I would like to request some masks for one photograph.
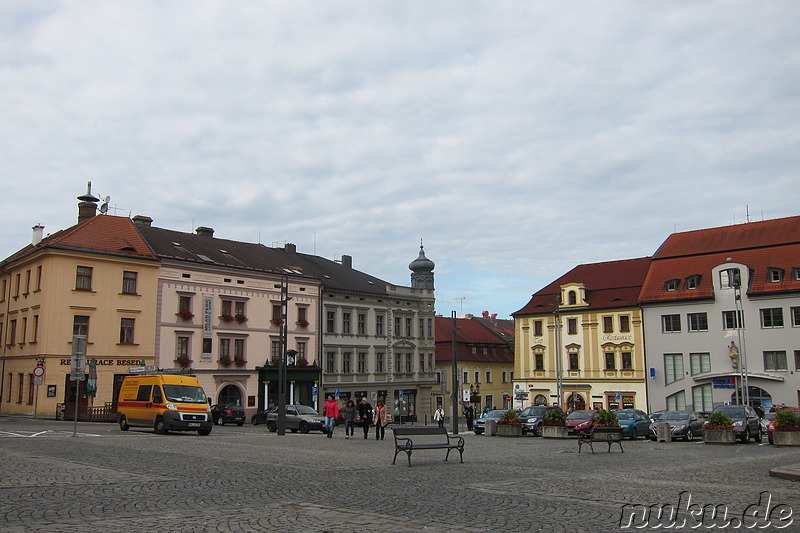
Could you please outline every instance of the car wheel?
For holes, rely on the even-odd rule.
[[[128,431],[130,427],[127,422],[127,420],[125,416],[124,415],[120,417],[119,425],[122,432],[123,431]]]
[[[258,415],[253,415],[255,416],[251,417],[251,424],[255,426],[259,425],[260,421],[259,423]]]
[[[760,427],[757,431],[757,433],[754,439],[756,441],[754,442],[761,443],[763,440],[763,435]]]
[[[688,428],[684,436],[684,441],[688,442],[693,440],[694,438],[691,428]]]
[[[210,434],[212,430],[210,428],[206,429],[200,429],[197,431],[199,435],[204,436],[206,436]]]
[[[749,443],[750,437],[749,429],[746,428],[742,435],[741,440],[741,442],[745,444]]]
[[[277,431],[277,426],[275,422],[274,421],[271,421],[267,422],[267,427],[269,431],[274,433],[275,432]]]
[[[218,419],[217,424],[221,426],[225,424],[225,421],[223,417],[221,415]]]
[[[638,438],[638,432],[636,428],[634,427],[631,435],[630,440],[637,440]]]
[[[297,433],[298,430],[296,428],[292,428],[290,431],[293,433]]]
[[[483,431],[480,431],[474,430],[474,433],[477,435],[479,435],[483,433]]]
[[[167,433],[168,431],[166,427],[166,425],[162,417],[158,417],[155,422],[154,427],[154,431],[156,434],[163,435]]]
[[[300,433],[306,434],[309,432],[309,428],[308,423],[304,422],[301,422],[299,425],[299,429]]]

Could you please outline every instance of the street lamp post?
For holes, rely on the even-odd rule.
[[[745,346],[743,309],[741,299],[741,280],[740,271],[736,268],[733,281],[736,318],[737,337],[739,342],[739,363],[740,385],[739,397],[742,405],[750,405],[748,375]]]
[[[554,328],[555,349],[556,365],[557,397],[558,395],[558,406],[561,407],[563,399],[563,374],[561,354],[561,326],[559,310],[560,304],[560,296],[556,295],[555,299],[554,320],[555,321]]]
[[[459,390],[458,383],[457,352],[457,344],[456,340],[457,330],[457,325],[456,312],[452,311],[451,315],[452,329],[451,357],[452,371],[452,380],[453,384],[452,391],[452,430],[453,434],[458,434],[458,406],[460,402],[460,399],[458,395]]]
[[[278,398],[277,435],[284,436],[286,427],[286,392],[287,370],[287,356],[297,354],[293,349],[291,355],[287,350],[287,316],[288,302],[290,299],[288,295],[288,280],[286,276],[282,277],[280,288],[281,292],[281,305],[279,335],[280,336],[279,347],[280,352],[278,372]]]

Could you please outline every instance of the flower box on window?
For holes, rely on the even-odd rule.
[[[224,313],[218,317],[224,322],[230,322],[234,320],[234,318],[232,315],[225,313]]]
[[[181,319],[185,320],[189,320],[193,318],[194,314],[187,308],[183,308],[179,310],[179,312],[175,314],[181,318]]]
[[[269,321],[274,325],[279,326],[282,324],[282,320],[278,318],[274,318]]]
[[[181,367],[186,368],[192,365],[192,361],[189,357],[185,356],[181,356],[176,359],[176,363]]]
[[[227,368],[231,365],[232,361],[230,357],[228,356],[224,356],[220,357],[219,362],[222,366]]]
[[[304,328],[308,327],[309,323],[307,320],[301,319],[303,320],[298,320],[296,323],[299,327]]]
[[[247,363],[245,359],[241,357],[236,357],[234,360],[234,364],[238,367],[242,367],[246,365]]]
[[[244,314],[240,313],[238,314],[236,314],[234,318],[238,323],[242,324],[246,322],[247,322],[248,319]]]

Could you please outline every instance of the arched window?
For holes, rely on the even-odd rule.
[[[577,296],[576,291],[572,290],[568,292],[568,304],[571,305],[576,305],[577,303]]]

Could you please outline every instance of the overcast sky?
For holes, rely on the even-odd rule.
[[[0,256],[7,257],[30,242],[33,224],[43,223],[46,235],[76,223],[77,200],[91,180],[94,195],[111,198],[109,214],[151,216],[156,226],[188,232],[199,226],[214,227],[216,237],[268,244],[296,243],[299,251],[331,258],[352,254],[354,267],[395,284],[410,285],[409,263],[417,257],[421,238],[428,258],[434,261],[438,314],[492,312],[503,318],[526,305],[530,295],[578,264],[651,255],[670,233],[746,222],[748,207],[751,221],[800,215],[800,1],[551,2],[443,1],[244,2],[167,1],[145,2],[4,0],[0,5]]]

